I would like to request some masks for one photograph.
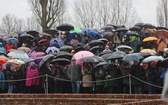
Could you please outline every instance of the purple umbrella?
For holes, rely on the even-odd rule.
[[[43,56],[35,58],[34,62],[39,65],[39,64],[43,58],[45,56]]]
[[[59,46],[62,47],[64,44],[63,40],[59,38],[53,38],[50,42],[50,46],[52,46],[53,45],[55,40],[56,40]]]
[[[33,54],[32,53],[31,57],[37,57],[44,56],[46,54],[43,52],[37,52]]]

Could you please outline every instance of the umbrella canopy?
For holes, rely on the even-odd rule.
[[[118,51],[114,52],[111,54],[115,54],[125,56],[127,54],[125,52],[121,51]]]
[[[94,54],[88,51],[81,51],[77,52],[77,53],[73,55],[73,59],[74,57],[77,61],[78,60],[81,58],[85,57],[89,57],[94,56]]]
[[[139,52],[144,53],[156,54],[156,51],[151,49],[144,49]]]
[[[109,61],[107,59],[114,54],[110,53],[110,54],[106,54],[101,56],[105,61]]]
[[[137,23],[133,26],[143,27],[144,25],[144,23],[140,22],[138,23]]]
[[[115,34],[111,32],[105,32],[101,34],[105,37],[111,37]]]
[[[93,53],[96,53],[97,50],[101,52],[105,49],[99,46],[95,46],[91,48],[90,49],[89,51]]]
[[[129,46],[125,45],[121,45],[115,48],[116,51],[123,51],[123,52],[127,49],[130,51],[128,52],[133,52],[133,49]]]
[[[19,43],[18,39],[14,38],[9,38],[5,41],[8,43],[14,44],[18,44]]]
[[[28,58],[24,60],[25,63],[34,62],[35,59],[31,58]]]
[[[95,39],[95,37],[102,38],[102,37],[98,32],[94,31],[91,31],[87,34],[94,37]]]
[[[26,63],[23,62],[23,61],[16,59],[13,59],[9,60],[5,63],[10,64],[10,69],[13,70],[19,70],[21,65]]]
[[[102,39],[97,39],[103,42],[105,44],[109,43],[108,42],[108,40],[104,38],[100,38]]]
[[[115,28],[112,26],[104,26],[100,29],[103,30],[113,30]]]
[[[71,33],[82,33],[82,30],[78,29],[74,29],[69,32]]]
[[[94,56],[92,57],[96,59],[100,62],[104,62],[105,61],[102,57],[96,56]]]
[[[110,54],[111,53],[112,55],[113,51],[109,50],[108,51],[104,51],[99,54],[99,56],[101,56],[106,54]]]
[[[54,59],[54,55],[48,55],[44,56],[39,65],[39,69],[40,68],[48,61],[50,62],[51,61]]]
[[[140,31],[141,29],[142,28],[138,26],[134,26],[129,29],[131,31]]]
[[[62,31],[69,31],[74,29],[74,27],[70,24],[65,23],[60,25],[55,29]]]
[[[155,26],[149,23],[146,23],[146,25],[145,23],[143,27],[146,28],[155,28]]]
[[[122,28],[118,28],[117,27],[116,32],[126,31],[130,30],[124,27],[120,27]]]
[[[45,36],[50,37],[51,37],[51,35],[47,33],[41,33],[40,36],[41,37]]]
[[[104,42],[99,40],[93,40],[87,44],[91,45],[89,46],[95,46],[96,44],[96,46],[104,44]]]
[[[24,34],[20,35],[20,38],[23,39],[29,38],[30,39],[34,39],[34,37],[32,35],[28,34]]]
[[[34,30],[30,30],[26,32],[26,33],[31,35],[35,37],[40,33]]]
[[[118,59],[122,59],[124,56],[116,54],[113,54],[106,59],[108,60],[113,60]]]
[[[8,60],[10,59],[5,56],[0,56],[0,59],[7,60]]]
[[[143,38],[143,42],[155,41],[159,40],[155,37],[148,37],[144,39]]]
[[[105,66],[109,64],[106,62],[100,62],[97,64],[92,68],[97,68],[101,66]]]
[[[139,53],[135,53],[131,54],[127,54],[123,59],[125,61],[136,61],[142,59],[144,57]]]
[[[21,34],[25,34],[25,32],[23,31],[15,31],[14,33],[21,35]]]
[[[156,30],[162,30],[163,29],[164,30],[168,30],[166,27],[156,27]]]
[[[56,50],[57,54],[59,51],[59,49],[53,46],[54,47],[48,47],[46,51],[46,53],[49,53],[50,50],[53,54]]]
[[[98,62],[100,61],[95,58],[91,56],[92,57],[85,57],[81,58],[78,60],[79,62],[90,63]]]
[[[55,58],[62,58],[71,59],[72,58],[72,54],[64,51],[60,51]]]
[[[157,30],[155,33],[156,35],[163,36],[168,36],[168,30],[162,29],[161,30]]]
[[[50,46],[52,46],[53,45],[55,40],[56,40],[59,46],[62,47],[64,44],[63,40],[59,38],[53,38],[50,42]]]
[[[132,36],[139,36],[138,33],[130,31],[128,31],[128,33],[127,31],[125,35]]]
[[[38,66],[39,64],[42,60],[44,56],[39,56],[41,57],[36,57],[34,60],[34,61]]]
[[[48,29],[43,32],[47,33],[51,35],[55,35],[56,34],[57,36],[58,32],[58,31],[54,29]]]
[[[63,66],[68,65],[69,65],[71,61],[69,59],[61,58],[56,58],[58,59],[54,59],[50,62],[53,64],[54,63],[58,63],[58,64]]]
[[[73,50],[73,47],[72,46],[64,45],[66,46],[62,46],[60,49],[60,51]]]
[[[30,57],[24,52],[19,50],[15,50],[7,54],[7,56],[14,58],[26,59]]]
[[[46,54],[43,52],[36,52],[32,54],[31,53],[31,57],[35,57],[44,56]]]
[[[27,47],[20,47],[16,50],[24,51],[23,52],[27,53],[31,51],[31,49]]]
[[[161,56],[150,56],[142,60],[142,63],[146,63],[156,61],[162,61],[164,58]]]
[[[6,62],[6,60],[0,58],[0,64],[5,64]]]
[[[39,41],[37,45],[40,46],[49,45],[50,41],[46,39],[43,39]]]

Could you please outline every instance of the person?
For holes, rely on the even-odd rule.
[[[78,64],[76,64],[76,59],[74,58],[72,58],[72,63],[68,68],[68,75],[72,83],[71,82],[72,88],[72,92],[75,93],[80,93],[80,88],[81,82],[80,84],[82,75],[81,70],[81,66]]]
[[[118,31],[117,33],[116,31],[113,37],[114,48],[120,45],[121,43],[121,41],[118,35]]]
[[[134,52],[138,52],[138,47],[141,43],[141,42],[138,36],[137,36],[133,42],[131,42],[131,46],[134,50]]]
[[[31,66],[27,67],[26,80],[26,84],[25,84],[27,87],[27,92],[30,93],[36,93],[39,85],[40,85],[40,78],[34,78],[37,77],[40,75],[39,72],[38,68],[37,68],[35,63],[34,62],[30,62],[29,66],[30,65]],[[35,79],[30,79],[33,78]]]
[[[91,81],[92,81],[92,71],[89,65],[90,64],[85,63],[83,64],[82,73],[82,78],[83,88],[83,92],[86,93],[92,93],[92,82],[88,82]]]
[[[162,55],[164,48],[168,47],[167,46],[166,42],[167,44],[168,40],[166,37],[166,36],[161,36],[161,38],[157,41],[158,47],[157,48],[157,52],[161,55]]]
[[[107,51],[111,51],[109,45],[106,45],[104,50],[103,51],[103,52]]]
[[[54,43],[51,45],[57,48],[61,48],[60,47],[58,44],[57,40],[54,40]]]
[[[108,61],[109,65],[105,68],[105,70],[107,73],[108,80],[109,79],[113,79],[114,78],[121,77],[122,74],[120,69],[116,64],[115,60],[110,60]],[[121,87],[119,87],[120,83],[119,84],[120,80],[110,80],[108,84],[109,86],[109,93],[119,93]]]
[[[140,64],[141,63],[137,60],[135,60],[134,62],[133,60],[133,65],[131,67],[130,74],[135,77],[142,80],[142,81],[145,80],[146,80],[146,72],[145,71]],[[144,90],[143,91],[144,86],[143,88],[143,83],[136,79],[132,77],[132,84],[133,90],[135,94],[142,94]]]
[[[2,70],[3,70],[2,67],[4,65],[0,64],[0,81],[3,81],[1,82],[0,83],[0,93],[2,93],[4,89],[4,84],[5,76]]]

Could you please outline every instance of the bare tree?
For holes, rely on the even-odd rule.
[[[41,25],[42,29],[42,30],[49,29],[56,23],[60,21],[61,18],[62,20],[63,13],[64,15],[66,9],[66,5],[65,0],[28,0],[31,6],[33,12],[36,18],[37,22]]]
[[[23,19],[20,19],[13,15],[9,14],[5,15],[2,19],[0,29],[1,31],[7,34],[9,34],[13,32],[18,30],[22,30],[23,29],[24,21]]]
[[[166,0],[158,0],[157,13],[157,24],[160,26],[168,27],[168,1]]]

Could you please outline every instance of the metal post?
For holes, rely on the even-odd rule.
[[[48,75],[46,73],[46,94],[48,94]]]
[[[131,83],[132,85],[131,80],[131,74],[129,74],[129,83],[130,89],[129,87],[130,91],[130,94],[132,94],[132,90]]]

